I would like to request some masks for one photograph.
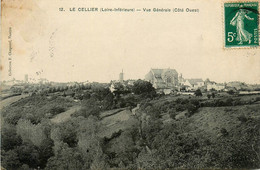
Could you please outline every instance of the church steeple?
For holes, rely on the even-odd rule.
[[[122,84],[124,80],[124,77],[123,68],[122,71],[119,75],[119,80]]]

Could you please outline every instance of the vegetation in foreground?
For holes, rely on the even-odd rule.
[[[104,169],[111,168],[134,169],[196,168],[198,169],[213,168],[247,168],[254,169],[260,167],[260,131],[260,95],[242,96],[236,96],[229,94],[222,96],[214,93],[214,97],[209,97],[205,94],[194,96],[171,96],[157,95],[150,84],[140,81],[129,88],[118,86],[115,92],[111,93],[105,86],[95,86],[73,90],[67,89],[58,93],[54,91],[47,93],[30,96],[20,100],[5,108],[1,111],[2,117],[2,128],[1,144],[2,167],[9,169],[85,169]],[[112,136],[103,136],[99,133],[106,128],[105,119],[109,117],[103,113],[113,109],[132,110],[140,103],[140,108],[113,131]],[[81,109],[74,113],[70,120],[56,124],[50,121],[50,119],[76,105],[80,105]],[[120,112],[114,112],[113,117],[119,116]],[[74,96],[78,96],[76,101]]]

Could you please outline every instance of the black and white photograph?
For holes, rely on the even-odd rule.
[[[260,59],[259,36],[259,1],[225,0],[110,0],[1,0],[1,55],[0,64],[1,170],[118,170],[208,169],[260,169]]]

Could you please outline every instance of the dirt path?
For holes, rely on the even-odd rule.
[[[0,101],[0,110],[5,107],[21,99],[30,96],[27,94],[23,94],[25,95],[22,95],[11,97],[8,98]]]
[[[51,122],[55,123],[59,123],[67,121],[73,113],[80,109],[80,106],[74,106],[72,107],[68,110],[57,115],[53,118],[52,117]]]
[[[110,110],[103,112],[100,114],[100,118],[103,119],[107,117],[109,117],[118,113],[126,109],[127,108],[119,108],[121,109],[116,109]]]
[[[136,111],[140,108],[140,104],[136,104],[138,105],[134,108],[132,110],[133,115],[136,115]]]

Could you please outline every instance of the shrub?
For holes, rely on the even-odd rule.
[[[198,107],[197,107],[193,104],[189,103],[187,106],[188,113],[187,114],[188,117],[192,116],[198,109]]]
[[[176,101],[177,104],[186,104],[190,101],[187,99],[177,98]]]
[[[15,150],[11,150],[7,152],[1,151],[2,152],[1,155],[1,164],[2,162],[1,169],[7,168],[5,169],[19,169],[20,165],[21,167],[21,162],[19,161],[19,157],[16,151]],[[2,168],[3,167],[5,168]]]
[[[172,109],[168,111],[169,114],[172,119],[175,119],[175,117],[177,114],[175,110]]]
[[[99,107],[95,106],[90,107],[82,106],[84,107],[80,107],[82,108],[80,109],[73,114],[72,115],[73,117],[77,117],[82,116],[86,118],[87,118],[91,115],[98,117],[99,117],[100,111],[101,111]]]
[[[239,121],[244,123],[245,122],[249,119],[244,115],[240,115],[242,116],[237,117]]]
[[[222,100],[216,100],[213,104],[214,108],[215,107],[225,106],[225,102]]]
[[[131,106],[129,107],[135,107],[137,105],[138,101],[138,99],[133,95],[128,95],[124,97],[126,104],[127,107]]]
[[[65,112],[65,108],[64,108],[60,106],[55,106],[50,109],[50,114],[51,112],[52,116],[54,116],[60,113]]]
[[[186,110],[185,106],[180,104],[178,104],[175,106],[175,110],[178,112],[180,112]]]
[[[228,135],[228,131],[224,128],[223,127],[220,131],[223,136],[227,136]]]
[[[160,110],[156,107],[152,106],[148,106],[145,110],[146,110],[146,113],[152,117],[154,119],[161,118],[161,114]]]
[[[260,101],[260,97],[256,97],[255,100],[256,101]]]
[[[151,83],[146,81],[140,80],[141,79],[137,80],[136,83],[135,81],[132,89],[135,94],[140,94],[149,93],[147,94],[155,92],[155,90]]]
[[[122,108],[126,107],[126,104],[125,99],[121,98],[120,99],[119,101],[118,99],[117,108]]]
[[[235,92],[232,90],[227,91],[228,94],[233,95]]]
[[[202,96],[202,93],[200,89],[198,89],[194,92],[195,96]]]
[[[228,98],[228,100],[227,98],[224,104],[224,106],[232,106],[233,104],[233,99],[232,98]]]
[[[235,105],[235,106],[243,104],[240,99],[237,99],[233,101],[233,105]],[[251,102],[251,101],[250,100],[250,102]]]
[[[7,123],[3,123],[1,126],[2,130],[1,128],[1,152],[2,150],[6,151],[16,148],[16,147],[21,145],[22,144],[22,140],[20,136],[18,135],[16,131],[16,127],[14,125],[10,125]]]
[[[200,105],[200,104],[199,100],[195,99],[191,99],[190,102],[192,104],[196,106],[197,107],[201,106]]]

